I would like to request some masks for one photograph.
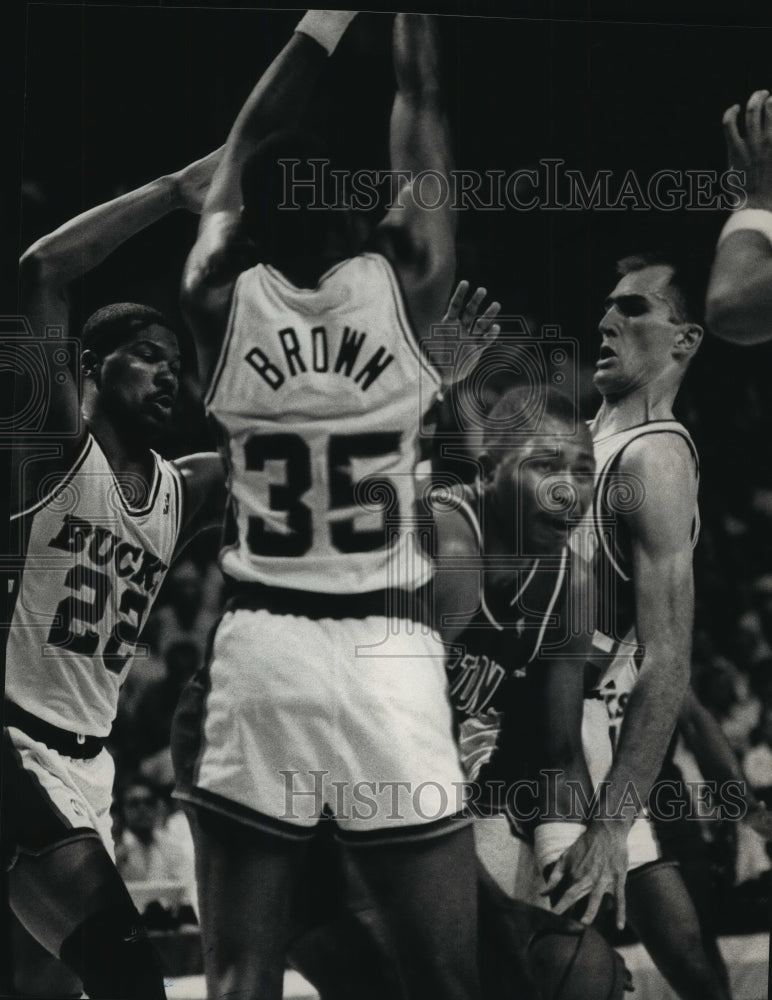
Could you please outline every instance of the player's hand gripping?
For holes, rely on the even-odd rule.
[[[208,189],[214,173],[220,161],[225,147],[223,146],[171,175],[176,197],[179,202],[179,206],[195,214],[201,213]]]
[[[611,894],[615,902],[617,927],[621,930],[625,925],[625,888],[628,858],[627,849],[627,825],[618,820],[595,820],[591,822],[587,829],[558,860],[550,873],[545,892],[553,901],[553,911],[563,913],[588,896],[586,909],[580,920],[586,924],[591,924],[598,913],[604,894]],[[553,894],[557,891],[561,892],[556,901]]]
[[[500,334],[500,325],[494,321],[501,309],[500,303],[496,301],[490,303],[484,311],[479,313],[488,291],[483,287],[478,287],[467,300],[470,285],[468,281],[461,280],[453,293],[441,322],[443,326],[457,326],[459,347],[467,342],[479,346],[480,352]],[[460,380],[470,373],[471,367],[468,353],[459,350],[456,355],[463,363],[445,374],[443,380],[447,386]]]
[[[742,207],[772,210],[772,99],[768,90],[759,90],[752,94],[746,105],[744,119],[744,137],[739,133],[738,120],[741,110],[740,105],[733,105],[724,113],[723,124],[730,169],[743,171],[745,175],[744,187],[747,199]]]

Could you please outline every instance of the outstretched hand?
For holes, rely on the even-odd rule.
[[[458,330],[458,345],[469,344],[479,345],[481,349],[494,340],[499,334],[501,329],[499,324],[494,322],[501,309],[500,302],[492,301],[481,314],[480,310],[488,291],[483,287],[478,287],[467,300],[470,285],[468,281],[461,280],[453,293],[441,322],[443,326],[456,326]],[[461,366],[457,366],[445,377],[444,381],[451,384],[467,375],[470,366],[467,362]],[[459,351],[456,357],[468,361],[468,354]]]
[[[215,171],[220,161],[225,147],[223,146],[171,175],[181,207],[195,214],[201,214],[208,189]]]
[[[741,111],[740,105],[733,105],[723,115],[723,125],[730,169],[745,172],[744,188],[747,199],[742,207],[772,210],[772,98],[766,89],[753,92],[746,105],[744,119],[744,136],[739,133],[738,121]]]
[[[604,895],[609,892],[614,899],[616,910],[616,923],[620,930],[624,928],[626,919],[625,900],[625,886],[628,860],[627,847],[627,827],[619,821],[594,820],[585,831],[560,857],[550,873],[545,892],[553,901],[553,910],[559,914],[567,911],[584,898],[588,897],[586,909],[581,919],[583,923],[591,924],[597,915]],[[556,900],[554,896],[556,891],[561,893]]]

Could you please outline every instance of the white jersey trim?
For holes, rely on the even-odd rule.
[[[678,420],[660,420],[645,423],[595,439],[593,444],[599,444],[618,434],[630,433],[617,449],[608,457],[598,475],[593,498],[593,524],[596,535],[613,569],[624,582],[629,582],[631,578],[620,566],[615,553],[611,551],[605,534],[598,529],[601,512],[601,507],[605,484],[611,465],[617,460],[630,444],[648,434],[671,433],[680,437],[687,443],[695,463],[695,472],[698,484],[700,475],[699,458],[694,443],[685,427]],[[692,548],[696,547],[700,529],[699,508],[695,512],[692,534]]]
[[[390,261],[383,254],[367,253],[362,255],[373,259],[379,258],[388,277],[395,305],[395,309],[402,333],[416,359],[426,372],[431,376],[439,390],[442,383],[441,377],[434,367],[425,358],[421,349],[421,340],[409,319],[404,295],[395,270]]]
[[[475,534],[479,553],[483,554],[483,544],[482,533],[478,519],[467,499],[463,497],[458,509],[462,512],[471,526]],[[499,631],[503,631],[503,626],[495,619],[490,610],[485,599],[484,586],[480,586],[480,604],[481,608],[491,625]]]
[[[234,285],[223,340],[218,357],[213,370],[208,387],[203,400],[205,411],[209,408],[222,375],[234,335],[234,316],[239,290],[239,286],[245,274],[254,269],[249,269],[240,273]]]
[[[171,474],[175,492],[176,522],[175,542],[172,552],[172,558],[176,547],[181,534],[184,520],[185,488],[183,478],[179,470],[173,461],[166,463]]]
[[[147,503],[141,508],[132,507],[126,500],[120,485],[120,481],[116,475],[103,449],[100,448],[110,469],[120,501],[126,513],[133,517],[145,516],[151,512],[155,504],[160,488],[162,478],[161,471],[161,457],[155,452],[151,450],[154,466],[154,471]]]
[[[539,652],[541,647],[545,632],[552,614],[553,609],[556,603],[566,575],[566,566],[568,555],[568,546],[564,546],[562,551],[561,564],[557,577],[556,584],[548,606],[542,620],[542,624],[534,648],[534,650],[528,662],[532,662]]]

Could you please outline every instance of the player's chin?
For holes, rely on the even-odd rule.
[[[532,539],[537,552],[547,554],[559,551],[568,539],[568,524],[566,518],[554,518],[545,516],[538,519],[532,532]]]
[[[623,376],[620,370],[615,366],[596,368],[593,378],[593,383],[596,389],[605,397],[615,397],[621,395],[630,384],[630,380]]]
[[[159,407],[154,404],[150,407],[144,408],[142,412],[135,417],[134,432],[151,444],[164,437],[171,424],[172,412],[171,408]]]

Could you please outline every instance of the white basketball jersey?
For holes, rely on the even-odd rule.
[[[355,594],[392,588],[414,590],[430,578],[431,564],[418,539],[416,506],[423,488],[429,489],[429,461],[421,456],[421,418],[434,402],[440,379],[422,359],[393,270],[384,257],[369,253],[337,263],[313,289],[297,288],[272,267],[260,264],[241,274],[236,284],[225,341],[207,398],[207,409],[219,426],[230,475],[230,514],[220,561],[224,573],[237,580],[320,593]]]
[[[141,509],[130,506],[125,496],[131,496],[131,477],[117,478],[96,439],[89,435],[73,467],[55,489],[12,519],[19,554],[24,556],[24,567],[18,580],[6,656],[6,697],[25,710],[65,730],[91,736],[108,736],[116,712],[119,689],[130,667],[138,637],[170,563],[179,533],[182,508],[182,483],[175,468],[153,452],[155,471],[148,502]]]
[[[593,440],[596,463],[595,485],[591,518],[596,550],[595,577],[597,620],[591,659],[599,670],[592,695],[605,701],[612,724],[620,724],[628,696],[637,678],[640,654],[635,627],[635,603],[628,547],[620,529],[620,515],[635,508],[644,498],[644,485],[619,472],[619,458],[626,447],[639,438],[655,434],[676,434],[685,440],[693,456],[696,474],[699,479],[699,464],[696,448],[687,430],[676,420],[658,420],[639,425]],[[696,545],[699,529],[699,511],[695,509],[691,544]]]

